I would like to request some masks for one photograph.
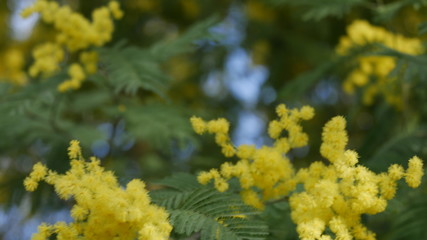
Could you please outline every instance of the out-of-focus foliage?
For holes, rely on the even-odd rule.
[[[264,133],[255,134],[252,139],[242,139],[258,129],[266,128],[267,120],[273,118],[275,106],[282,102],[294,108],[307,104],[316,108],[316,119],[302,125],[311,138],[307,146],[289,151],[287,155],[297,169],[307,167],[312,161],[319,161],[318,152],[322,127],[332,116],[341,115],[347,119],[347,129],[352,138],[347,145],[359,153],[361,163],[376,172],[383,172],[393,163],[405,165],[405,161],[414,155],[427,160],[427,79],[425,42],[427,29],[427,1],[423,0],[179,0],[117,0],[123,15],[119,20],[117,9],[110,1],[50,0],[80,16],[75,26],[65,29],[33,13],[25,24],[18,14],[32,1],[16,0],[0,0],[0,134],[3,139],[0,143],[0,203],[6,207],[23,204],[29,199],[33,214],[47,209],[68,207],[56,200],[48,186],[42,184],[36,193],[25,193],[22,181],[36,162],[43,162],[48,168],[63,174],[70,167],[66,152],[69,140],[78,139],[83,149],[101,158],[103,166],[115,172],[123,184],[134,177],[147,181],[149,190],[159,188],[158,196],[170,193],[171,184],[150,185],[150,182],[178,172],[196,173],[218,167],[225,162],[220,149],[207,137],[196,136],[190,126],[190,116],[197,115],[206,118],[227,117],[236,131],[231,134],[231,144],[248,141],[258,146],[273,144]],[[362,221],[381,239],[426,239],[427,233],[419,226],[427,225],[427,216],[425,199],[427,188],[425,181],[417,190],[410,190],[403,186],[385,212],[376,216],[364,215]],[[268,224],[268,239],[297,239],[296,227],[289,217],[290,208],[285,197],[282,201],[271,201],[254,221],[262,220]],[[111,17],[111,26],[103,20],[104,32],[111,30],[111,38],[101,44],[89,44],[81,49],[71,49],[64,43],[78,35],[83,19],[94,23],[93,11],[107,8]],[[228,230],[222,221],[207,212],[197,212],[197,202],[189,214],[174,217],[177,227],[173,236],[177,238],[213,237],[212,230],[200,225],[185,225],[188,219],[218,222],[216,229]],[[367,36],[357,40],[345,51],[337,51],[343,38],[351,38],[356,22],[365,22],[378,31],[361,30]],[[187,196],[205,191],[211,194],[206,200],[235,198],[235,193],[227,197],[198,186],[193,188],[172,190],[183,202]],[[57,65],[50,74],[30,74],[38,56],[45,55],[55,60]],[[255,118],[258,125],[245,128],[244,116]],[[240,227],[252,226],[252,218],[245,222],[242,218],[232,222]],[[47,42],[60,45],[63,57],[52,47],[40,50]],[[378,32],[385,36],[398,36],[396,45],[378,37]],[[163,202],[155,196],[152,200],[172,211],[181,210]],[[63,82],[80,86],[57,90]],[[353,79],[353,91],[346,91],[347,79]],[[67,39],[58,40],[58,34],[72,32]],[[263,238],[266,227],[262,223],[262,232],[253,238]],[[185,183],[184,177],[175,179],[176,184]],[[402,39],[415,39],[410,44]],[[42,13],[44,17],[56,11]],[[412,47],[418,51],[405,51]]]

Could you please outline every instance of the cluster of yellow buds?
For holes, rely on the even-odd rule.
[[[126,188],[122,188],[118,183],[116,178],[111,171],[105,171],[100,165],[100,161],[93,156],[88,163],[83,158],[78,141],[72,140],[68,150],[72,168],[63,175],[47,169],[47,167],[40,163],[35,164],[31,173],[24,181],[25,188],[29,191],[34,191],[37,187],[39,182],[43,180],[54,187],[60,198],[69,199],[73,197],[76,202],[71,211],[71,216],[75,222],[69,223],[59,222],[53,225],[42,224],[32,238],[34,240],[46,240],[55,234],[57,239],[81,239],[79,238],[98,240],[104,239],[139,240],[168,240],[172,227],[168,221],[168,214],[164,209],[150,203],[149,197],[144,182],[134,179],[127,184]]]
[[[222,164],[219,170],[215,169],[198,174],[199,183],[206,184],[213,180],[218,191],[226,191],[228,187],[228,180],[234,177],[238,178],[240,182],[242,199],[249,205],[262,209],[266,201],[285,197],[289,197],[292,219],[297,225],[297,230],[301,239],[328,240],[333,239],[327,232],[331,230],[337,239],[344,240],[358,239],[363,240],[375,240],[375,234],[369,231],[361,222],[361,214],[376,214],[384,211],[387,205],[387,201],[394,197],[397,189],[397,181],[404,178],[409,186],[413,188],[420,186],[423,173],[423,163],[417,156],[410,159],[408,168],[405,172],[403,167],[397,164],[391,165],[386,173],[376,174],[358,163],[358,154],[354,151],[345,149],[349,139],[345,130],[346,122],[344,118],[340,116],[335,117],[325,124],[322,135],[321,155],[328,160],[329,164],[318,161],[313,163],[307,168],[299,169],[296,174],[291,162],[286,155],[290,149],[307,145],[308,137],[303,131],[298,121],[311,119],[314,115],[313,108],[306,106],[300,109],[289,110],[283,105],[279,105],[276,110],[280,120],[274,120],[269,123],[268,133],[275,141],[274,146],[264,146],[258,149],[253,146],[244,145],[237,147],[236,152],[240,159],[236,164],[226,163]],[[228,127],[225,120],[221,120],[221,125],[226,127],[209,129],[209,125],[216,125],[218,121],[205,122],[198,118],[193,117],[191,121],[196,132],[201,134],[207,129],[209,133],[224,134]],[[299,192],[293,192],[298,184],[302,185],[304,190]],[[288,137],[282,137],[282,130],[287,130]],[[227,145],[231,145],[228,139]]]
[[[64,58],[65,49],[72,53],[80,50],[80,60],[89,74],[96,72],[96,67],[98,58],[95,52],[89,51],[84,51],[92,47],[99,47],[110,41],[114,27],[112,18],[119,19],[124,15],[117,1],[111,1],[108,6],[95,9],[92,14],[92,23],[79,13],[73,12],[69,6],[59,6],[57,2],[42,0],[37,0],[33,5],[27,8],[22,12],[22,16],[26,17],[34,13],[40,13],[42,20],[48,24],[52,24],[58,32],[56,36],[55,42],[47,43],[35,48],[33,54],[35,61],[30,70],[30,75],[34,77],[40,74],[50,74],[59,68],[59,64]],[[77,67],[73,64],[69,70],[71,79],[65,81],[58,87],[59,91],[66,91],[70,89],[76,89],[80,87],[82,81],[86,78],[85,73],[81,74],[77,73],[77,68],[82,69],[81,65]]]
[[[397,186],[396,182],[404,177],[408,185],[414,188],[420,185],[423,172],[423,163],[417,156],[410,159],[408,168],[405,172],[402,166],[395,164],[391,165],[386,173],[376,174],[358,163],[358,154],[351,150],[345,150],[348,139],[345,129],[346,122],[343,117],[338,116],[330,120],[324,127],[322,136],[321,155],[329,161],[329,165],[319,162],[314,162],[306,169],[300,169],[295,178],[298,184],[303,184],[304,191],[292,194],[289,199],[292,212],[292,219],[297,225],[297,231],[302,239],[317,239],[328,240],[333,238],[323,233],[329,228],[335,234],[336,238],[345,240],[360,239],[374,240],[376,235],[365,228],[361,222],[361,214],[376,214],[384,211],[387,205],[387,201],[395,196]]]
[[[378,95],[382,95],[389,104],[401,109],[402,101],[401,90],[402,88],[401,83],[394,77],[390,77],[389,75],[396,65],[396,60],[390,56],[362,56],[357,59],[357,68],[352,71],[343,83],[343,89],[348,93],[354,93],[356,87],[365,87],[363,94],[363,103],[369,105],[373,103],[374,98]],[[385,46],[403,53],[415,55],[420,54],[424,51],[421,40],[416,38],[408,38],[398,34],[391,33],[383,28],[370,25],[366,20],[357,20],[347,27],[347,36],[342,37],[335,51],[341,55],[347,55],[353,47],[376,43],[380,43]]]
[[[33,77],[38,75],[41,73],[49,75],[60,69],[59,65],[64,59],[64,51],[58,44],[50,43],[45,43],[40,45],[39,45],[33,50],[32,54],[35,60],[35,61],[29,70],[29,74]]]
[[[285,195],[295,188],[294,169],[289,159],[284,155],[292,149],[303,146],[307,144],[308,138],[307,134],[302,132],[302,128],[298,123],[302,120],[306,120],[311,119],[314,115],[314,110],[310,107],[306,106],[298,110],[295,109],[291,110],[286,108],[284,104],[277,107],[277,112],[280,118],[271,122],[268,131],[270,136],[276,140],[274,146],[271,147],[267,146],[257,149],[252,145],[242,145],[236,148],[232,144],[228,135],[229,127],[229,123],[224,119],[220,119],[206,122],[199,118],[195,117],[191,117],[191,122],[197,134],[201,134],[205,132],[214,133],[217,144],[221,146],[226,157],[232,157],[235,153],[240,160],[236,164],[224,163],[219,170],[213,169],[208,172],[203,172],[198,176],[199,183],[206,184],[213,179],[215,186],[219,191],[226,191],[228,188],[227,180],[235,177],[239,178],[242,189],[241,194],[243,200],[248,204],[256,207],[262,209],[265,201],[278,198]],[[280,136],[284,129],[288,131],[288,137]],[[263,192],[261,198],[254,189]]]

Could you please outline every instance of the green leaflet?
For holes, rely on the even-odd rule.
[[[261,239],[265,239],[268,234],[268,229],[265,223],[259,220],[254,219],[253,215],[260,214],[256,210],[251,207],[244,204],[238,195],[229,193],[221,193],[212,188],[199,185],[193,176],[186,174],[178,174],[157,183],[168,187],[164,189],[151,192],[152,200],[156,204],[166,208],[170,215],[170,221],[174,228],[174,233],[183,236],[188,236],[199,232],[202,240],[218,240],[222,239],[226,240]]]
[[[144,89],[150,91],[167,100],[167,92],[170,80],[169,76],[163,72],[161,65],[163,62],[176,55],[188,52],[195,51],[194,45],[197,40],[206,39],[212,39],[216,38],[208,31],[218,20],[214,16],[193,26],[177,38],[170,41],[163,41],[156,44],[147,49],[133,46],[125,46],[124,42],[120,42],[111,48],[100,48],[101,57],[101,61],[105,63],[109,74],[108,80],[115,88],[116,93],[122,91],[128,94],[136,94],[139,89]]]
[[[158,104],[155,103],[151,104],[147,104],[142,106],[137,104],[128,106],[124,117],[130,129],[132,129],[131,134],[139,139],[143,139],[150,143],[150,145],[164,149],[165,143],[169,143],[173,140],[178,141],[179,144],[191,141],[195,142],[193,131],[189,123],[189,114],[186,114],[185,110],[176,105]]]

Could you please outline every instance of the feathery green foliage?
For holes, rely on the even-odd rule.
[[[147,49],[131,46],[124,46],[125,42],[120,42],[113,47],[100,49],[101,56],[107,68],[107,78],[114,87],[116,92],[123,91],[128,94],[135,94],[141,88],[155,93],[163,98],[167,98],[166,92],[169,87],[170,78],[162,69],[161,64],[165,61],[176,55],[186,53],[192,51],[197,41],[208,40],[214,39],[214,36],[209,32],[209,28],[213,26],[219,19],[212,17],[195,25],[180,36],[173,40],[159,42]]]
[[[244,204],[238,195],[229,193],[219,193],[215,189],[208,187],[200,186],[193,175],[179,174],[158,182],[158,184],[168,187],[166,189],[158,190],[151,193],[152,199],[155,203],[166,208],[170,214],[170,220],[176,234],[183,236],[188,236],[199,232],[202,240],[214,240],[219,239],[236,240],[251,239],[255,240],[260,239],[264,239],[268,234],[267,226],[260,220],[254,219],[254,215],[259,214],[255,209]]]

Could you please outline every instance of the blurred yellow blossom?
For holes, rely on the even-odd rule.
[[[396,64],[395,58],[388,56],[362,56],[357,58],[357,66],[347,77],[343,84],[343,89],[348,93],[354,93],[355,89],[360,87],[364,87],[362,99],[364,104],[369,105],[373,103],[374,99],[377,95],[382,95],[389,104],[398,108],[402,107],[401,91],[402,87],[400,81],[394,77],[389,76],[390,72],[395,68]],[[414,55],[422,53],[424,51],[421,40],[416,38],[408,38],[396,33],[391,33],[383,28],[370,25],[367,21],[361,20],[357,20],[347,27],[347,36],[342,37],[336,49],[337,53],[341,55],[346,55],[355,47],[374,43],[378,43],[406,54],[410,54]]]
[[[81,239],[79,238],[98,240],[110,239],[133,240],[167,240],[172,229],[168,221],[168,213],[162,208],[151,204],[144,182],[135,178],[127,184],[126,188],[122,188],[118,183],[116,178],[112,172],[106,171],[100,166],[100,161],[93,156],[88,163],[81,156],[81,152],[78,141],[73,140],[68,150],[71,161],[71,169],[64,174],[59,174],[49,170],[40,163],[34,165],[33,170],[23,183],[28,191],[34,191],[37,187],[38,182],[43,180],[54,186],[59,197],[66,200],[74,197],[75,203],[71,210],[71,216],[75,221],[70,223],[59,222],[53,225],[41,224],[37,233],[32,235],[32,240],[45,240],[56,234],[56,239]]]
[[[25,59],[23,51],[15,47],[11,47],[4,52],[0,54],[0,59],[2,63],[0,66],[0,81],[7,81],[15,85],[21,86],[27,84],[27,77],[24,71]]]
[[[39,163],[38,163],[33,166],[33,170],[30,175],[30,176],[25,179],[24,184],[25,188],[29,191],[34,191],[38,186],[38,182],[45,178],[45,177],[47,173],[47,169],[43,164]]]
[[[275,140],[274,146],[263,146],[257,149],[253,146],[242,145],[235,149],[240,160],[235,164],[227,162],[221,165],[220,169],[212,169],[207,172],[200,173],[198,179],[201,184],[206,184],[213,180],[215,186],[220,192],[228,189],[227,181],[234,177],[239,178],[242,198],[247,204],[263,210],[266,201],[285,197],[289,197],[292,221],[297,224],[297,231],[301,239],[340,240],[352,239],[369,240],[375,240],[375,234],[368,230],[361,222],[361,215],[366,214],[376,214],[384,211],[387,206],[387,201],[394,197],[397,189],[397,181],[404,178],[410,187],[419,187],[424,172],[422,161],[417,157],[410,158],[407,171],[397,164],[391,165],[387,172],[377,174],[365,167],[358,164],[358,152],[346,149],[348,141],[348,135],[346,131],[346,120],[341,116],[334,117],[324,125],[322,136],[322,143],[319,151],[323,157],[328,160],[329,164],[319,161],[315,161],[307,168],[301,168],[296,173],[291,162],[286,155],[290,149],[308,145],[308,136],[303,132],[299,122],[303,120],[308,120],[314,116],[314,109],[306,105],[300,109],[289,109],[283,104],[275,108],[279,119],[270,122],[268,130],[269,136]],[[205,122],[199,118],[192,117],[192,123],[197,133],[201,134],[207,131],[216,134],[225,134],[225,143],[218,142],[232,147],[228,135],[228,123],[226,127],[223,119]],[[297,185],[302,185],[303,191],[294,192]],[[288,132],[287,137],[281,137],[284,130]],[[208,130],[210,124],[216,127]]]
[[[276,16],[276,13],[273,8],[270,7],[261,1],[259,0],[248,0],[246,4],[245,9],[248,16],[248,18],[259,21],[269,23],[275,20]]]
[[[49,75],[53,73],[58,70],[59,70],[59,66],[60,62],[64,60],[64,51],[59,44],[53,43],[45,43],[41,44],[34,48],[32,54],[35,60],[31,67],[30,66],[29,72],[30,76],[34,77],[40,74]]]
[[[408,167],[407,171],[405,175],[405,180],[410,187],[414,188],[418,187],[421,183],[421,178],[424,174],[423,169],[423,162],[419,158],[415,156],[409,160]]]
[[[198,1],[194,0],[181,0],[180,3],[182,7],[184,15],[189,18],[192,19],[196,17],[200,14],[200,6],[199,8],[200,1],[198,4]]]
[[[118,19],[123,18],[123,13],[118,2],[114,1],[109,2],[108,6],[95,9],[92,14],[92,21],[90,21],[80,14],[74,11],[68,6],[59,6],[58,2],[43,0],[37,0],[33,5],[23,10],[21,14],[23,17],[27,17],[34,13],[39,13],[42,19],[45,23],[52,24],[57,31],[56,39],[54,43],[45,43],[37,47],[33,51],[34,62],[30,69],[30,75],[34,77],[40,74],[50,74],[58,70],[60,62],[64,60],[64,51],[75,52],[85,50],[91,47],[99,47],[111,40],[114,27],[113,18]],[[79,64],[75,63],[69,68],[69,72],[71,79],[66,81],[57,88],[62,92],[71,89],[76,89],[80,88],[82,82],[86,77],[85,73],[80,70],[83,70]],[[96,72],[98,58],[95,52],[88,51],[80,53],[80,60],[84,67],[87,73],[92,74]]]
[[[58,87],[58,91],[63,92],[64,92],[71,89],[76,89],[80,88],[81,85],[85,78],[86,77],[83,69],[79,64],[75,63],[72,63],[68,70],[68,73],[71,78],[71,79],[66,80],[59,85]]]
[[[258,65],[266,64],[268,58],[271,52],[271,48],[270,43],[266,40],[259,40],[254,43],[252,47],[252,53],[251,55],[253,63],[257,65],[260,64]]]
[[[98,54],[94,51],[89,51],[85,52],[82,52],[80,55],[80,61],[84,67],[87,73],[91,74],[96,73],[97,69],[98,58]]]

